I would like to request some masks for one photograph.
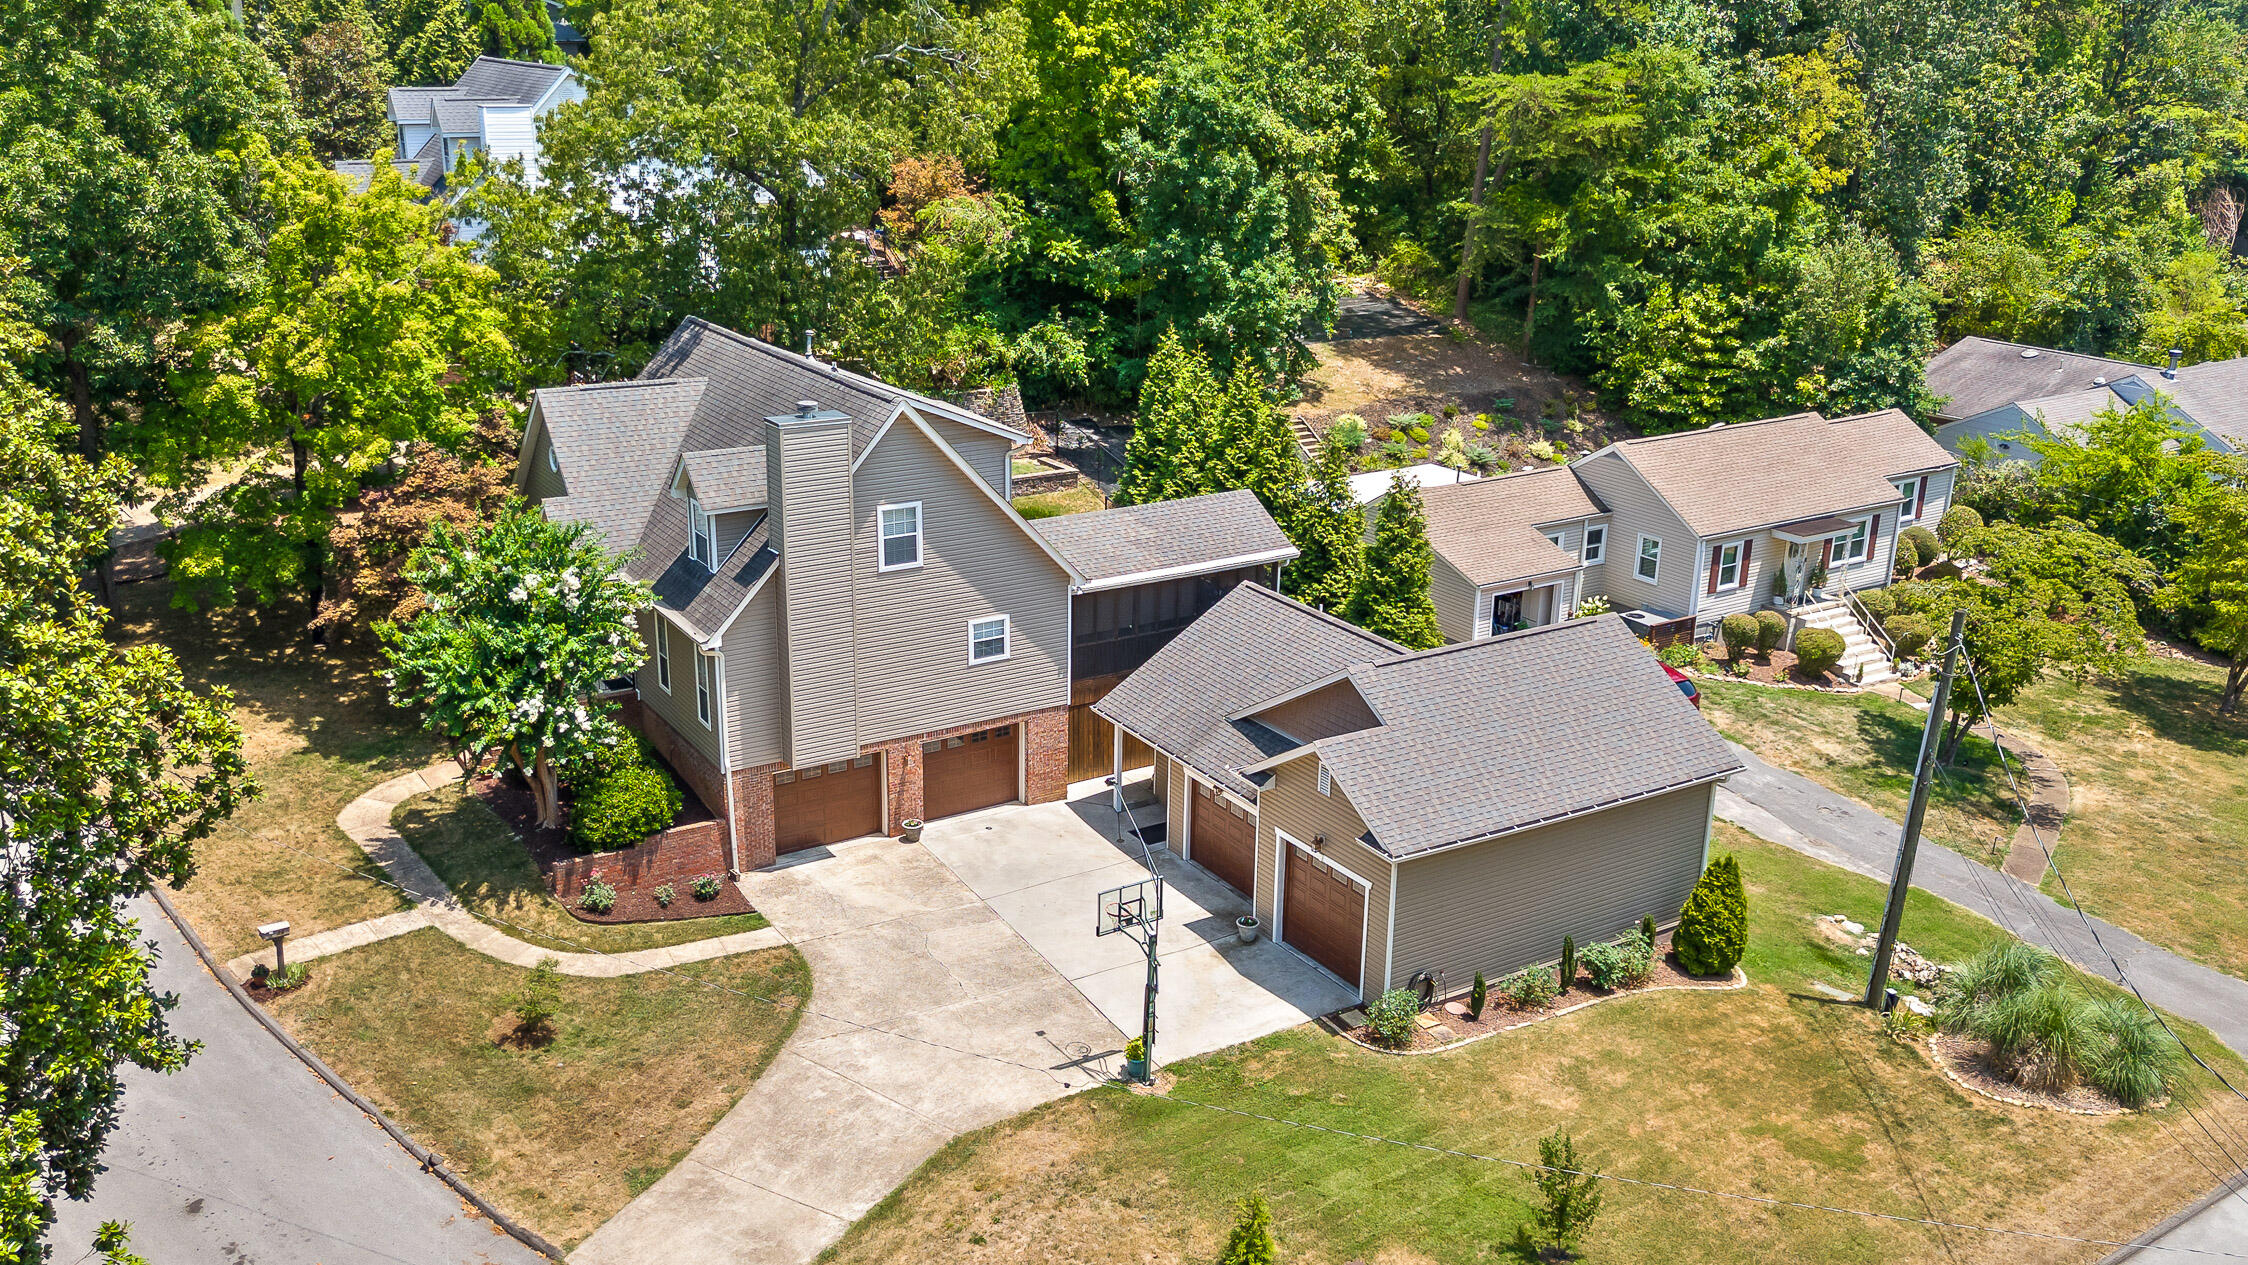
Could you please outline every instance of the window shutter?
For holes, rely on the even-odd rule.
[[[1723,545],[1717,543],[1712,545],[1710,553],[1707,580],[1707,594],[1715,594],[1717,590],[1719,581],[1719,570]]]
[[[1913,517],[1917,522],[1925,510],[1928,480],[1927,476],[1922,476],[1918,479],[1913,508]]]
[[[1739,560],[1739,583],[1741,587],[1747,587],[1751,578],[1751,563],[1753,544],[1753,539],[1744,539],[1741,544]]]
[[[1877,555],[1881,526],[1881,516],[1876,514],[1869,520],[1867,549],[1865,560],[1870,563]]]
[[[1821,545],[1822,550],[1820,564],[1821,568],[1831,567],[1832,559],[1833,537],[1822,538]]]

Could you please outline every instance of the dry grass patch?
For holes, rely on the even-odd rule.
[[[529,943],[558,951],[619,952],[679,944],[763,928],[768,921],[755,913],[637,924],[599,924],[580,921],[549,893],[539,869],[507,824],[457,782],[402,803],[393,814],[393,825],[474,915]],[[676,884],[678,901],[693,903],[685,882]]]
[[[263,794],[237,811],[232,823],[197,845],[198,876],[175,899],[221,960],[259,947],[255,925],[285,918],[299,936],[386,914],[407,907],[398,893],[353,876],[381,873],[335,824],[336,813],[366,789],[390,777],[427,765],[437,755],[410,715],[390,707],[367,652],[322,653],[307,641],[302,604],[287,602],[266,610],[226,610],[192,613],[170,609],[170,583],[154,580],[120,585],[116,636],[123,642],[161,642],[173,651],[188,682],[199,689],[231,689],[249,763]]]
[[[290,1030],[503,1209],[557,1243],[573,1246],[664,1173],[725,1113],[763,1070],[793,1029],[811,983],[803,959],[791,948],[774,949],[609,981],[563,977],[551,1042],[535,1048],[510,1048],[511,1004],[528,973],[484,958],[432,928],[319,961],[308,984],[271,1007]],[[704,982],[785,1000],[777,1007],[704,986]]]
[[[1751,988],[1731,993],[1668,993],[1582,1012],[1436,1057],[1388,1059],[1303,1028],[1176,1066],[1179,1098],[1513,1159],[1536,1156],[1536,1139],[1559,1126],[1574,1130],[1581,1152],[1612,1173],[1935,1219],[2121,1239],[2202,1192],[2207,1171],[2178,1150],[2183,1117],[2169,1112],[2096,1119],[2007,1107],[1959,1091],[1916,1051],[1885,1036],[1868,1012],[1819,997],[1810,981],[1856,988],[1863,961],[1814,935],[1813,913],[1878,914],[1880,886],[1721,827],[1721,844],[1739,853],[1752,898]],[[956,1142],[860,1223],[824,1259],[833,1262],[1200,1262],[1215,1257],[1238,1196],[1260,1190],[1270,1200],[1285,1259],[1306,1264],[1508,1260],[1514,1225],[1528,1214],[1529,1185],[1516,1169],[1276,1125],[1111,1090],[1073,1097]],[[1585,1256],[1609,1262],[2091,1261],[2100,1250],[1611,1185]],[[1960,957],[1998,933],[1981,919],[1917,893],[1908,908],[1905,938],[1940,957]],[[2237,1128],[2248,1120],[2237,1101],[2223,1108]]]
[[[1032,519],[1061,516],[1105,509],[1107,505],[1099,486],[1090,480],[1081,480],[1075,487],[1062,491],[1022,495],[1014,498],[1013,505],[1025,518]]]

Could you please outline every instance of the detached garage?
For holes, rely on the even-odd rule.
[[[1464,992],[1478,971],[1490,978],[1555,958],[1564,934],[1586,943],[1626,931],[1646,915],[1671,921],[1705,863],[1715,785],[1741,768],[1735,755],[1614,616],[1571,621],[1415,654],[1257,586],[1243,586],[1099,703],[1096,710],[1179,766],[1193,793],[1168,795],[1174,841],[1191,824],[1189,856],[1229,881],[1235,850],[1206,852],[1214,785],[1253,805],[1246,888],[1275,938],[1369,998],[1427,972],[1449,993]]]

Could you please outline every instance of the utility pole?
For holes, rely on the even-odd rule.
[[[1944,724],[1963,639],[1965,607],[1954,611],[1941,673],[1933,693],[1915,771],[1914,782],[1873,961],[1864,1002],[1878,1012],[1884,1011],[1890,966],[1901,924],[1934,772],[1934,759]]]

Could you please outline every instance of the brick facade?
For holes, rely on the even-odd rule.
[[[905,736],[862,748],[860,754],[879,754],[885,771],[888,827],[894,831],[900,822],[921,816],[923,804],[923,743],[1007,724],[1019,725],[1025,768],[1026,803],[1059,802],[1067,793],[1068,731],[1066,706]],[[731,863],[724,867],[738,872],[769,867],[777,861],[773,778],[789,766],[775,763],[735,771],[732,776]],[[672,731],[662,717],[626,699],[621,715],[640,729],[721,822],[729,822],[728,801],[716,768]]]
[[[596,870],[619,891],[651,889],[668,881],[684,892],[689,881],[697,876],[728,871],[722,821],[703,820],[668,829],[631,848],[570,858],[552,866],[547,875],[548,890],[564,900],[572,898]]]

